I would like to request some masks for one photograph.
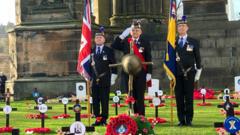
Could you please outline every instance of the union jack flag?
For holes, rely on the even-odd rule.
[[[78,58],[77,69],[78,73],[82,75],[85,79],[85,80],[89,80],[91,79],[90,72],[90,64],[91,46],[91,17],[90,13],[91,13],[90,5],[90,1],[88,0],[84,0],[84,12],[83,16],[82,31],[80,47]]]

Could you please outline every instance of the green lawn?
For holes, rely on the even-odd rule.
[[[225,116],[220,114],[219,109],[217,105],[223,101],[219,100],[207,100],[207,102],[211,102],[213,105],[209,107],[202,107],[196,106],[196,102],[197,103],[201,102],[201,100],[195,100],[194,102],[195,106],[195,110],[193,123],[193,127],[185,127],[181,128],[176,126],[177,122],[176,112],[176,108],[174,106],[174,126],[170,127],[170,108],[169,104],[171,99],[167,99],[166,102],[167,106],[159,108],[159,117],[168,119],[168,123],[162,124],[155,126],[154,130],[157,135],[215,135],[216,133],[212,123],[216,122],[220,122],[224,120]],[[20,128],[21,135],[24,135],[24,129],[34,127],[40,127],[41,125],[40,120],[34,120],[26,119],[24,115],[31,113],[37,113],[37,111],[33,110],[34,102],[32,101],[19,101],[11,103],[11,107],[18,107],[18,112],[12,112],[10,118],[10,125],[15,127]],[[50,119],[46,119],[45,125],[54,131],[50,134],[55,134],[57,129],[63,126],[69,126],[74,120],[74,114],[72,111],[68,111],[73,117],[69,119],[62,119],[58,120]],[[49,110],[46,115],[51,116],[63,113],[63,104],[47,104],[53,107],[53,110]],[[95,135],[104,135],[105,131],[105,127],[96,127],[96,133],[88,133]],[[146,117],[153,117],[155,113],[154,108],[146,107]],[[2,111],[0,114],[0,127],[5,127],[5,115]],[[119,113],[127,113],[127,109],[128,108],[124,107],[119,109]],[[115,115],[115,109],[112,107],[110,107],[110,115],[113,116]],[[87,119],[82,119],[82,121],[85,125],[89,125]],[[4,102],[0,102],[0,107],[4,106]],[[68,107],[73,105],[72,102]],[[82,113],[86,113],[86,111],[82,111]],[[91,122],[95,121],[92,118]],[[240,101],[234,100],[238,103]],[[33,106],[30,109],[29,106]]]

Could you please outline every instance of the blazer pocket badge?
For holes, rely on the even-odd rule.
[[[140,47],[139,50],[140,53],[143,53],[144,51],[144,47]]]
[[[192,52],[194,47],[193,45],[187,45],[187,46],[186,50],[190,52]]]
[[[103,60],[107,60],[107,55],[104,55],[103,58]]]

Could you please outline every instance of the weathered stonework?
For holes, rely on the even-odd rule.
[[[0,72],[4,72],[2,73],[7,76],[8,79],[10,75],[9,67],[9,63],[10,61],[8,53],[9,52],[8,48],[8,44],[9,40],[8,39],[8,35],[6,34],[0,34]]]
[[[7,86],[14,90],[16,95],[21,98],[28,97],[31,95],[31,91],[33,87],[38,87],[41,92],[49,97],[68,92],[74,92],[75,83],[83,80],[76,72],[76,65],[81,33],[82,11],[82,0],[43,0],[39,1],[31,0],[16,0],[17,10],[17,27],[9,33],[9,51],[11,59],[10,70],[10,79]],[[200,84],[207,87],[222,88],[226,85],[233,86],[233,77],[240,74],[240,47],[238,47],[240,31],[240,22],[228,22],[225,12],[225,6],[223,0],[216,1],[212,0],[184,0],[186,13],[190,28],[189,35],[200,40],[200,49],[202,58],[203,72],[201,77]],[[153,78],[160,79],[160,86],[164,89],[169,89],[169,82],[164,71],[162,66],[165,52],[167,31],[167,23],[161,19],[167,18],[168,4],[165,0],[158,4],[161,1],[155,0],[151,1],[145,0],[139,0],[137,4],[130,0],[106,0],[107,5],[113,6],[105,9],[100,0],[93,11],[98,12],[96,16],[96,21],[101,25],[105,25],[107,36],[107,45],[110,45],[114,37],[119,35],[130,23],[135,18],[143,18],[143,27],[144,35],[150,40],[152,49],[153,69]],[[96,31],[98,26],[93,23],[93,31]],[[149,8],[151,4],[161,7]],[[117,89],[119,84],[117,84],[111,89]],[[116,50],[117,56],[122,55]],[[212,9],[207,8],[211,5]]]

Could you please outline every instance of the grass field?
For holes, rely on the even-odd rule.
[[[183,127],[181,128],[176,126],[177,122],[176,111],[176,107],[174,107],[174,126],[170,127],[170,99],[166,99],[166,106],[159,108],[159,117],[168,119],[168,123],[158,125],[154,127],[155,134],[160,135],[216,135],[216,132],[213,126],[213,122],[220,122],[224,120],[225,116],[221,114],[217,105],[221,103],[221,100],[207,100],[207,102],[211,102],[213,106],[205,107],[200,107],[195,105],[202,100],[194,100],[194,106],[195,110],[194,114],[193,127]],[[25,134],[24,131],[26,128],[39,127],[41,126],[40,120],[36,120],[26,119],[24,115],[31,113],[39,113],[35,110],[33,110],[34,102],[29,100],[27,101],[18,101],[11,103],[11,107],[17,107],[18,111],[10,113],[10,125],[17,128],[20,128],[20,134],[23,135]],[[69,119],[61,119],[57,120],[51,119],[52,116],[64,113],[63,112],[63,105],[55,103],[56,104],[48,104],[48,106],[52,106],[54,110],[49,110],[47,113],[50,119],[46,119],[45,126],[53,130],[52,135],[57,133],[55,131],[59,128],[63,126],[69,126],[74,120],[74,112],[69,110],[68,112],[73,117]],[[88,135],[104,135],[106,128],[104,127],[96,127],[96,132],[92,133],[88,133]],[[146,117],[154,117],[155,112],[154,108],[146,107]],[[0,127],[5,127],[5,115],[2,111],[0,114]],[[123,107],[119,109],[119,113],[127,113],[127,107]],[[115,115],[115,108],[110,107],[110,115],[113,116]],[[86,125],[88,125],[87,119],[82,119],[82,122]],[[4,106],[4,102],[0,102],[0,107]],[[72,103],[67,106],[71,106],[74,104]],[[234,100],[236,103],[240,101]],[[86,111],[82,111],[82,113],[86,113]],[[91,122],[95,121],[92,118]],[[236,110],[240,110],[237,107]],[[9,133],[5,135],[10,135]]]

